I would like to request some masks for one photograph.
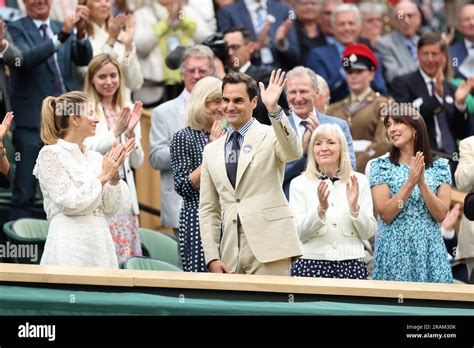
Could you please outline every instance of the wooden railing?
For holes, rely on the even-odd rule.
[[[434,300],[474,302],[474,293],[472,285],[462,284],[444,284],[340,279],[330,279],[297,277],[199,273],[150,271],[128,270],[115,270],[88,268],[7,264],[0,264],[0,282],[13,282],[59,284],[97,285],[106,286],[141,287],[189,289],[254,292],[302,294],[314,294],[381,298]]]

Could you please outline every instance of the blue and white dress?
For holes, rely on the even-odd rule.
[[[381,280],[424,282],[449,283],[453,282],[453,277],[444,242],[438,224],[433,218],[428,210],[418,185],[416,185],[402,210],[390,224],[383,223],[381,232],[375,246],[374,279]],[[390,195],[394,196],[401,188],[409,176],[409,166],[390,162],[389,157],[376,159],[371,165],[369,182],[371,187],[386,183],[390,189]],[[425,181],[432,191],[436,192],[437,188],[444,183],[451,184],[451,176],[447,159],[436,159],[432,167],[425,169]]]

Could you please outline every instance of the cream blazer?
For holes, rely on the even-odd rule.
[[[124,172],[126,181],[130,191],[132,206],[134,213],[138,215],[139,213],[139,209],[137,193],[132,168],[138,168],[143,164],[144,158],[144,152],[141,143],[141,127],[139,121],[134,130],[135,138],[136,142],[135,149],[125,161],[124,164]],[[111,149],[113,142],[119,139],[114,135],[113,130],[109,130],[101,107],[99,111],[97,115],[100,121],[96,126],[96,132],[95,136],[86,138],[84,141],[84,145],[89,149],[100,153],[104,155],[106,153]],[[128,139],[126,135],[122,134],[120,137],[120,143],[125,143]],[[133,105],[126,105],[129,107],[133,109]]]
[[[227,176],[225,165],[225,143],[226,137],[222,137],[207,145],[204,149],[201,173],[199,218],[201,237],[206,263],[216,259],[222,259],[234,273],[238,259],[238,234],[237,215],[239,217],[251,250],[259,262],[264,263],[297,256],[302,254],[296,228],[295,219],[282,190],[282,186],[285,163],[300,158],[302,154],[302,146],[287,117],[283,116],[280,121],[271,119],[272,127],[260,124],[256,119],[245,136],[240,152],[235,190],[232,186]]]
[[[331,191],[328,199],[329,207],[326,213],[325,220],[321,220],[317,212],[319,204],[317,190],[320,180],[312,180],[303,174],[292,180],[290,187],[290,205],[295,215],[297,227],[303,250],[303,258],[307,259],[337,261],[364,258],[365,254],[362,240],[368,240],[374,235],[377,227],[376,221],[373,215],[373,203],[367,177],[363,174],[356,172],[351,172],[357,176],[359,184],[359,194],[358,203],[360,207],[357,219],[351,216],[346,196],[346,182],[336,181],[333,185],[330,180],[326,180]]]
[[[459,144],[459,162],[455,174],[456,185],[458,189],[464,192],[471,192],[474,188],[474,136],[463,139]],[[467,219],[463,214],[461,221],[459,234],[458,235],[458,244],[456,252],[456,259],[459,260],[467,258],[474,258],[474,222]]]

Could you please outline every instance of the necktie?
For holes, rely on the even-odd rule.
[[[414,61],[417,61],[417,53],[415,47],[409,44],[406,45],[409,51],[411,56]]]
[[[455,145],[454,140],[451,134],[447,120],[446,115],[443,110],[441,112],[434,116],[435,126],[436,140],[438,148],[439,149],[451,155],[455,150]],[[429,84],[431,89],[430,94],[432,96],[436,95],[435,94],[434,80],[431,80]]]
[[[239,139],[240,135],[238,131],[234,131],[231,135],[232,146],[231,151],[227,154],[226,163],[226,169],[229,180],[233,187],[235,188],[237,172],[238,162],[240,150],[240,146]]]
[[[55,55],[53,54],[48,59],[48,63],[52,69],[54,77],[54,88],[53,93],[52,95],[56,97],[60,95],[64,92],[63,87],[61,81],[61,77],[59,68],[55,59]],[[42,34],[43,41],[47,41],[50,39],[47,33],[47,24],[43,23],[39,28]]]
[[[258,6],[256,10],[257,20],[255,31],[257,35],[260,33],[263,28],[265,24],[265,12],[264,8],[260,5],[261,6]]]
[[[307,121],[301,121],[300,124],[302,126],[305,128],[305,132],[304,130],[302,138],[303,136],[304,138],[304,135],[308,129],[309,125],[309,122]]]

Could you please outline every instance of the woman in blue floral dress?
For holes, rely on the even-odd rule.
[[[438,224],[445,218],[449,208],[451,196],[451,176],[447,159],[434,159],[430,149],[426,125],[422,116],[404,116],[387,116],[384,120],[388,139],[392,144],[389,157],[378,158],[372,163],[369,180],[376,209],[383,221],[383,227],[375,247],[374,279],[382,280],[449,283],[453,281],[452,272]]]

